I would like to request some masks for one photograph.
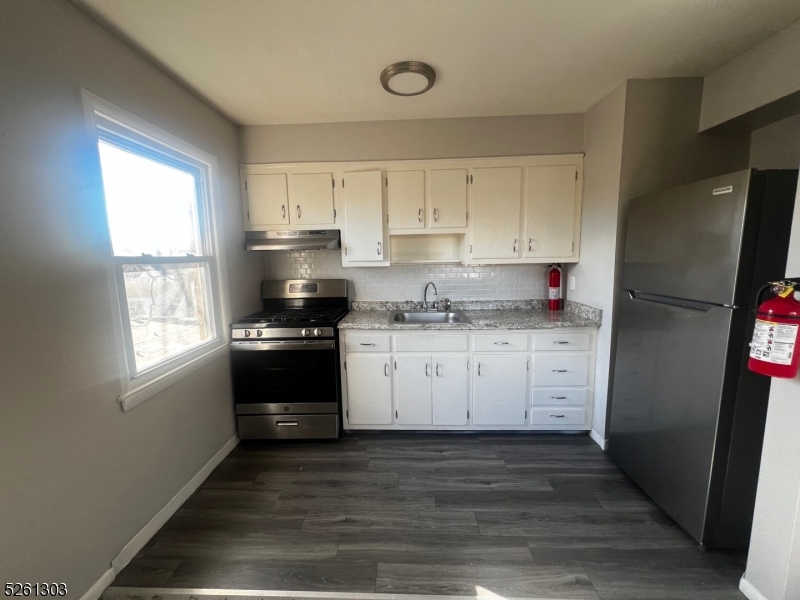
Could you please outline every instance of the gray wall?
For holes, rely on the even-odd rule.
[[[772,379],[751,543],[746,574],[747,581],[769,600],[795,600],[800,594],[800,438],[797,434],[800,418],[800,380]],[[800,115],[796,115],[752,132],[751,166],[755,168],[800,168]],[[795,213],[786,276],[800,276],[800,198],[795,205]]]
[[[759,169],[796,169],[800,163],[800,114],[798,114],[756,130],[752,132],[751,137],[750,166]]]
[[[613,280],[615,269],[619,206],[619,193],[627,85],[623,82],[612,92],[588,110],[585,116],[584,135],[585,158],[584,165],[584,184],[582,206],[581,258],[579,263],[570,267],[568,275],[576,277],[576,290],[566,292],[569,299],[603,309],[604,321],[598,332],[597,344],[593,428],[599,438],[605,438],[605,431],[611,340],[611,318],[614,301]]]
[[[262,163],[453,158],[520,155],[576,153],[583,151],[583,114],[561,114],[504,117],[464,118],[285,125],[241,126],[241,159],[243,163]]]
[[[796,21],[756,46],[706,76],[704,82],[702,109],[699,125],[699,130],[705,130],[787,97],[800,91],[800,21]]]
[[[262,257],[244,252],[238,181],[237,131],[234,126],[65,0],[6,0],[0,4],[0,328],[0,447],[0,581],[66,581],[72,597],[80,597],[108,568],[119,551],[235,433],[227,357],[219,359],[125,414],[117,402],[117,352],[114,346],[104,267],[108,252],[100,198],[89,191],[98,166],[91,160],[78,87],[83,87],[218,157],[221,170],[222,210],[234,317],[258,308],[258,283],[263,273]]]

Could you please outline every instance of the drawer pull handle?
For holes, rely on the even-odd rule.
[[[567,341],[555,341],[552,343],[561,345],[565,344],[569,344],[571,342]]]
[[[375,346],[375,343],[360,343],[361,346]]]
[[[551,371],[553,372],[560,373],[565,373],[569,371],[565,369],[555,369]]]
[[[563,418],[566,416],[562,414],[551,414],[550,417],[555,418]]]
[[[297,426],[299,425],[298,421],[279,421],[275,424],[279,427],[293,426]]]
[[[509,342],[505,341],[497,341],[499,342],[494,342],[495,345],[509,345]]]
[[[568,398],[565,396],[549,396],[554,400],[565,400]]]

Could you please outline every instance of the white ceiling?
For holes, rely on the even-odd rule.
[[[167,0],[77,0],[241,125],[583,112],[626,78],[703,76],[800,17],[798,0]],[[383,91],[378,77],[386,65],[400,60],[418,60],[430,63],[437,72],[436,86],[419,97],[395,97]]]

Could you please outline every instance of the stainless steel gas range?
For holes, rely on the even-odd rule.
[[[244,318],[232,326],[231,358],[234,394],[239,434],[242,439],[278,439],[337,438],[340,432],[341,386],[339,367],[339,340],[337,324],[348,312],[348,283],[342,279],[324,280],[290,280],[262,282],[263,311]]]

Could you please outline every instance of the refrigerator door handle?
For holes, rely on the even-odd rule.
[[[701,312],[709,312],[712,308],[722,306],[715,304],[707,303],[684,299],[675,298],[646,293],[633,290],[625,290],[631,299],[673,306]]]

